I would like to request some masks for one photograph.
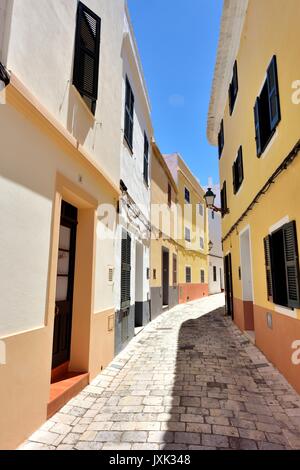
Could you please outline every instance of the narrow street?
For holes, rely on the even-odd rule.
[[[180,305],[163,314],[147,326],[92,384],[83,391],[54,416],[23,445],[22,449],[80,449],[154,450],[233,449],[300,449],[300,398],[281,375],[223,313],[224,294],[219,294],[184,305]]]

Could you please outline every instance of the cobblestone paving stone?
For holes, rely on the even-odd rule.
[[[264,450],[273,449],[300,449],[300,397],[257,348],[224,315],[224,296],[220,294],[177,307],[163,314],[143,330],[122,353],[117,356],[105,371],[30,437],[21,449],[136,450],[175,450],[238,449]]]

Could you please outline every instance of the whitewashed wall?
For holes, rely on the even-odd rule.
[[[151,163],[151,141],[153,133],[150,116],[150,106],[142,72],[140,61],[128,15],[124,17],[124,36],[122,50],[123,69],[122,76],[122,104],[121,127],[124,131],[124,121],[126,85],[126,75],[128,78],[135,98],[134,113],[133,146],[133,152],[131,153],[124,141],[122,131],[121,146],[120,177],[128,188],[128,193],[146,220],[150,221],[150,191],[151,177],[150,173]],[[120,207],[121,225],[129,231],[132,237],[131,256],[131,304],[134,305],[135,301],[147,301],[150,294],[150,285],[147,276],[147,270],[150,266],[150,240],[142,238],[142,233],[146,228],[139,219],[130,218],[121,203]],[[120,306],[120,283],[121,275],[119,262],[121,251],[121,239],[122,228],[119,227],[118,232],[119,236],[115,243],[116,255],[115,290],[115,302],[118,310]],[[143,294],[141,299],[136,293],[136,242],[141,242],[143,246],[143,273],[141,281],[143,285]],[[145,131],[149,141],[149,185],[145,184],[143,175],[144,163],[144,135]]]
[[[50,257],[50,240],[52,228],[52,211],[55,188],[56,172],[60,172],[77,185],[81,176],[80,186],[95,198],[113,204],[112,196],[99,187],[99,180],[92,177],[88,170],[77,163],[44,135],[30,121],[8,106],[0,106],[1,151],[0,166],[0,209],[1,219],[0,242],[0,337],[44,326],[45,322],[48,270]],[[98,232],[96,254],[95,311],[113,307],[113,296],[112,287],[107,283],[106,265],[114,259],[114,243],[112,239],[103,240],[99,238],[100,227],[106,221],[98,221]]]
[[[0,212],[1,216],[0,249],[0,336],[10,335],[44,326],[50,256],[50,239],[52,231],[52,212],[57,171],[62,174],[102,203],[110,204],[115,208],[117,202],[107,188],[103,188],[87,168],[66,154],[27,118],[8,106],[0,106],[1,149],[0,160]],[[71,132],[82,139],[82,143],[94,156],[115,182],[119,185],[120,171],[120,154],[122,95],[122,65],[121,54],[124,26],[124,0],[85,0],[86,4],[102,18],[99,95],[95,121],[91,121],[91,116],[82,105],[80,97],[72,92],[68,81],[72,77],[76,10],[78,0],[14,0],[11,26],[0,30],[4,32],[8,55],[7,66],[47,110]],[[99,216],[96,243],[94,308],[96,312],[114,307],[113,284],[108,282],[108,266],[114,264],[114,226],[106,227],[106,221]],[[103,241],[101,234],[104,230],[109,236]],[[1,9],[0,22],[4,23],[3,9]],[[75,128],[80,129],[81,137]],[[6,5],[0,0],[1,7]]]
[[[101,32],[99,93],[95,119],[84,105],[76,89],[72,86],[77,0],[14,0],[11,26],[5,34],[10,35],[7,61],[6,66],[15,74],[40,102],[83,146],[107,172],[117,184],[119,180],[119,154],[121,99],[122,88],[120,78],[122,74],[121,50],[124,18],[124,0],[84,0],[84,3],[102,19]]]

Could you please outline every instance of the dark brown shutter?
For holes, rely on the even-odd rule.
[[[271,237],[267,236],[264,240],[265,263],[266,273],[267,288],[268,300],[273,303],[273,285],[272,276],[271,255]]]
[[[287,284],[287,288],[288,306],[291,308],[300,308],[299,280],[299,265],[298,248],[297,239],[296,224],[294,220],[283,227],[284,241],[285,263]]]
[[[131,265],[131,238],[129,234],[125,231],[123,231],[122,234],[121,262],[121,307],[122,309],[130,307],[130,303],[131,297],[130,298],[131,289],[130,291]]]
[[[73,83],[81,95],[88,98],[91,103],[95,103],[98,97],[99,64],[100,48],[101,20],[99,17],[83,4],[79,1],[77,13],[77,19],[75,49],[74,66]],[[94,105],[92,110],[94,111]]]

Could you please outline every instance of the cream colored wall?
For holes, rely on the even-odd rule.
[[[157,228],[161,229],[164,234],[176,239],[177,233],[177,222],[176,224],[177,216],[177,191],[171,181],[167,173],[158,159],[154,151],[153,151],[151,163],[151,223]],[[171,208],[168,204],[168,185],[170,184],[172,189],[171,200]]]
[[[177,255],[177,284],[178,282],[178,249],[175,243],[170,240],[160,238],[162,239],[151,240],[151,268],[150,287],[162,287],[162,252],[163,248],[169,250],[169,286],[173,286],[173,255]],[[153,274],[153,269],[156,269],[156,279],[154,279]]]
[[[208,283],[208,262],[207,258],[208,246],[208,226],[207,213],[204,202],[204,191],[196,179],[180,156],[175,154],[165,156],[165,160],[172,173],[176,177],[178,193],[177,196],[178,206],[177,210],[178,238],[179,247],[178,258],[178,283],[186,283],[185,266],[191,266],[192,270],[192,283],[199,284],[201,281],[200,272],[202,268],[205,272],[205,282]],[[191,229],[191,243],[184,241],[185,231],[185,226]],[[185,186],[190,192],[190,204],[185,204]],[[199,203],[204,204],[204,216],[199,215]],[[204,238],[204,249],[200,249],[200,237]]]
[[[79,218],[77,248],[77,261],[80,265],[75,274],[75,287],[71,363],[73,370],[89,370],[92,377],[113,358],[114,341],[113,333],[108,331],[107,317],[114,314],[112,288],[106,281],[106,260],[114,260],[114,243],[112,239],[102,242],[98,237],[98,227],[104,223],[102,219],[96,219],[97,204],[105,203],[116,204],[116,195],[103,178],[82,163],[57,140],[51,139],[45,130],[45,122],[37,117],[32,121],[31,109],[24,99],[15,100],[15,93],[10,86],[7,95],[9,105],[0,107],[1,143],[2,147],[0,188],[1,196],[1,212],[4,218],[0,236],[0,257],[2,269],[0,274],[1,330],[0,336],[6,348],[6,365],[0,365],[0,448],[13,448],[38,427],[46,418],[49,395],[53,332],[60,199],[57,199],[57,191],[70,202],[79,208]],[[95,337],[108,347],[104,350],[94,342]],[[93,272],[95,264],[97,274],[95,283]],[[98,276],[101,271],[101,283]]]
[[[0,61],[5,61],[6,52],[5,43],[4,45],[5,35],[6,37],[5,29],[7,20],[8,10],[7,12],[8,6],[8,0],[2,0],[0,3]]]
[[[101,31],[99,93],[95,119],[84,105],[81,98],[72,84],[76,14],[77,2],[68,0],[14,0],[13,14],[11,28],[7,33],[9,40],[7,66],[33,94],[40,102],[76,139],[93,157],[118,185],[119,180],[120,116],[121,112],[122,72],[121,49],[123,35],[124,13],[124,0],[116,0],[112,2],[104,0],[85,0],[85,4],[101,17],[102,22]]]
[[[151,223],[157,230],[152,230],[151,249],[150,251],[151,259],[150,267],[151,265],[150,287],[160,287],[162,284],[162,247],[169,249],[169,285],[173,286],[173,255],[178,255],[178,250],[175,239],[177,231],[176,216],[176,212],[177,192],[168,174],[159,160],[154,148],[152,153],[151,168]],[[168,205],[168,183],[172,188],[171,209]],[[159,236],[158,228],[166,235],[170,237],[169,240]],[[156,269],[156,279],[153,278],[153,269]],[[160,206],[162,206],[161,213],[159,216]],[[166,224],[166,219],[170,222]],[[178,268],[178,259],[177,261],[177,270]]]
[[[74,162],[57,147],[34,128],[32,124],[8,106],[0,108],[0,120],[3,133],[1,138],[3,149],[1,157],[1,210],[6,219],[1,232],[1,264],[4,268],[1,272],[1,283],[4,292],[0,297],[2,317],[1,334],[6,335],[42,326],[44,322],[49,262],[49,253],[52,217],[52,209],[55,187],[56,171],[60,172],[76,183],[82,177],[81,187],[96,197],[97,201],[116,205],[116,201],[105,183],[101,187],[96,179],[85,169]],[[97,281],[99,277],[99,269],[103,273],[103,262],[113,260],[113,239],[103,242],[97,238],[97,251],[96,255]],[[111,307],[113,303],[112,287],[99,280],[100,287],[95,289],[96,311]],[[17,132],[18,140],[14,139]],[[30,142],[36,142],[33,147]]]
[[[201,254],[207,252],[208,235],[207,213],[204,209],[204,216],[199,215],[199,209],[198,204],[202,203],[205,208],[203,196],[204,192],[201,188],[197,189],[191,184],[192,180],[186,177],[183,173],[179,172],[178,177],[178,199],[180,210],[178,218],[179,232],[182,234],[180,238],[182,238],[181,243],[186,247],[197,251]],[[184,241],[185,233],[185,226],[191,229],[191,243]],[[190,191],[190,204],[186,204],[184,195],[185,193],[185,187]],[[204,239],[204,250],[200,249],[200,239],[201,235]]]
[[[207,256],[196,253],[190,252],[180,249],[179,251],[179,255],[178,259],[179,263],[178,277],[178,281],[181,285],[186,283],[186,269],[185,271],[186,266],[190,266],[192,275],[191,284],[201,284],[201,278],[200,273],[202,268],[205,272],[205,283],[208,283],[208,273]]]
[[[299,138],[300,106],[293,104],[292,99],[293,90],[292,85],[295,80],[299,80],[300,59],[297,47],[300,37],[298,22],[300,14],[300,4],[298,0],[290,0],[284,4],[284,13],[282,0],[275,0],[271,2],[258,0],[250,0],[237,60],[239,83],[239,89],[234,111],[231,117],[229,115],[228,102],[224,114],[224,126],[225,144],[222,156],[220,160],[220,182],[227,181],[227,195],[230,212],[223,220],[223,234],[225,234],[246,208],[268,178],[280,163],[289,153]],[[259,160],[256,155],[256,148],[253,110],[256,98],[259,94],[266,77],[267,69],[274,53],[277,57],[280,102],[282,119],[269,147],[263,154]],[[244,179],[241,189],[237,195],[233,196],[232,173],[232,166],[240,145],[243,145]],[[282,203],[276,200],[274,206]]]

